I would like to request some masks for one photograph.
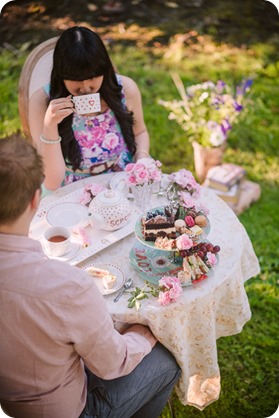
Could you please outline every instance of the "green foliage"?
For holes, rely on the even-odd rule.
[[[17,101],[18,93],[17,89],[20,71],[22,65],[24,60],[24,56],[18,56],[8,50],[1,53],[0,64],[0,106],[1,110],[0,115],[0,138],[12,134],[20,129],[20,123],[18,115],[18,105]]]
[[[151,137],[151,154],[163,163],[163,170],[168,173],[183,168],[194,171],[192,148],[183,129],[173,121],[168,120],[168,111],[158,104],[159,99],[170,100],[175,97],[179,97],[170,75],[170,71],[177,71],[184,83],[188,85],[210,80],[214,82],[220,79],[234,86],[243,78],[252,78],[254,82],[251,90],[253,102],[247,112],[232,129],[229,138],[229,146],[224,160],[245,166],[249,179],[260,184],[262,192],[261,199],[239,217],[249,235],[261,265],[261,274],[245,284],[252,311],[252,319],[246,324],[242,333],[232,337],[221,338],[218,342],[218,359],[220,368],[222,388],[219,400],[201,411],[189,406],[182,406],[173,393],[173,399],[176,418],[192,417],[225,418],[263,418],[274,414],[278,404],[278,337],[279,333],[278,300],[279,266],[278,258],[279,226],[279,160],[278,156],[279,142],[278,112],[279,108],[278,63],[278,39],[274,36],[274,42],[255,44],[249,47],[240,47],[227,43],[217,43],[208,35],[194,38],[192,43],[179,43],[176,37],[171,38],[168,45],[157,48],[151,44],[136,48],[119,42],[110,44],[110,53],[120,72],[131,77],[137,82],[142,93],[145,119]],[[20,128],[17,105],[17,87],[20,70],[27,52],[2,51],[0,58],[0,138],[15,132]],[[224,19],[232,19],[225,6],[225,2],[218,2],[219,7],[223,7]],[[171,417],[167,405],[161,418]],[[214,25],[210,25],[208,33],[215,34]]]

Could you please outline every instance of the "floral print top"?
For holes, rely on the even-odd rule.
[[[89,176],[106,172],[123,170],[128,163],[132,161],[132,155],[128,149],[122,134],[120,126],[113,111],[108,108],[105,112],[98,115],[88,116],[81,115],[74,113],[73,117],[72,128],[76,139],[80,147],[82,158],[82,168],[76,172],[72,171],[70,165],[66,163],[70,170],[66,171],[62,186]],[[125,96],[122,88],[122,103],[125,104]],[[48,84],[44,89],[48,95],[50,87]],[[121,77],[117,75],[118,84],[122,85],[121,81]]]

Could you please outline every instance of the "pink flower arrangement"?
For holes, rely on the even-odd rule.
[[[84,187],[83,193],[80,199],[80,204],[86,205],[90,205],[89,204],[94,197],[100,192],[106,189],[106,187],[101,184],[93,183],[89,184]]]
[[[180,282],[178,278],[177,277],[169,276],[163,276],[159,281],[160,291],[158,300],[161,305],[167,305],[171,303],[176,302],[181,295],[183,294],[183,290]]]
[[[173,187],[178,191],[182,191],[189,192],[193,197],[194,198],[198,198],[200,194],[200,192],[201,186],[198,184],[193,175],[190,171],[183,168],[177,171],[172,173],[168,176],[168,181],[169,179],[172,183]]]
[[[147,183],[159,182],[161,179],[162,173],[160,168],[162,165],[160,161],[149,158],[143,158],[134,163],[130,163],[126,165],[125,170],[127,174],[127,182],[129,186],[133,186],[140,185]]]

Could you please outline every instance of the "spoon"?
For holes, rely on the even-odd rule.
[[[124,291],[130,287],[133,281],[132,277],[131,279],[130,277],[125,283],[123,287],[114,300],[114,302],[117,302],[124,292]]]

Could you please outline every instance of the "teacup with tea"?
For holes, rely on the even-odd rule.
[[[71,247],[70,234],[69,230],[65,227],[54,226],[47,229],[44,234],[44,248],[47,254],[53,257],[59,257],[65,255],[69,251]]]

